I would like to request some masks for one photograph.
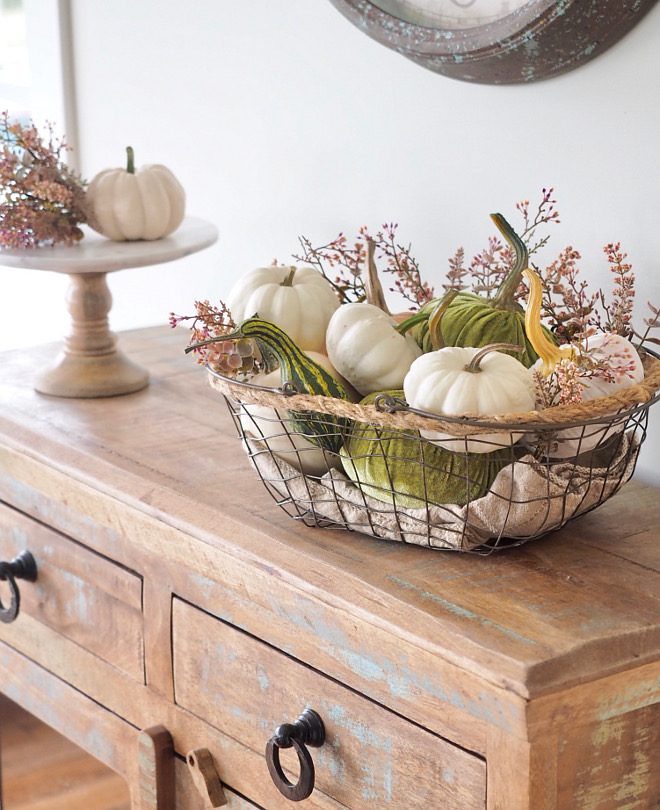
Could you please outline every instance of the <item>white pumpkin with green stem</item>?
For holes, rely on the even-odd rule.
[[[368,242],[366,282],[367,302],[344,303],[332,316],[326,330],[326,344],[328,357],[339,373],[363,396],[382,390],[401,388],[404,377],[414,360],[423,352],[411,335],[401,334],[398,330],[398,320],[388,312],[373,261],[373,241]]]
[[[606,361],[616,379],[610,381],[604,377],[578,372],[578,380],[582,387],[582,400],[587,401],[608,395],[641,382],[644,378],[643,364],[634,346],[624,337],[615,333],[605,332],[596,333],[586,338],[581,346],[567,345],[557,346],[547,340],[541,325],[542,281],[534,271],[527,269],[522,273],[529,285],[529,294],[525,317],[525,326],[528,338],[539,358],[531,369],[546,377],[552,374],[564,359],[579,359],[579,354],[588,354],[593,362]],[[592,450],[622,428],[622,424],[608,428],[597,424],[557,431],[551,442],[546,442],[549,455],[556,458],[567,458]]]
[[[535,403],[531,376],[527,368],[514,357],[497,350],[523,350],[510,344],[493,344],[482,348],[462,347],[447,347],[424,354],[414,361],[403,382],[406,401],[413,408],[442,416],[474,416],[487,420],[489,416],[533,411]],[[465,438],[430,430],[420,430],[421,436],[446,449],[458,452],[487,453],[510,446],[522,437],[523,433],[504,430],[481,434],[477,433]]]
[[[225,302],[234,320],[239,323],[256,315],[261,319],[277,325],[302,351],[314,351],[325,354],[325,341],[326,329],[332,315],[339,306],[339,300],[330,283],[312,266],[272,266],[254,268],[238,278]]]
[[[175,232],[185,217],[185,191],[177,179],[167,167],[158,164],[144,165],[139,171],[135,167],[133,150],[129,145],[127,149],[127,168],[106,169],[97,174],[89,184],[86,195],[93,213],[90,223],[99,232],[113,241],[157,240]]]

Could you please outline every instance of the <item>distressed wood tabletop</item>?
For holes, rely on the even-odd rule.
[[[365,682],[377,677],[365,669],[374,665],[373,655],[359,662],[359,650],[365,639],[347,641],[353,616],[372,629],[374,646],[382,636],[383,657],[398,658],[396,672],[385,673],[390,691],[429,688],[418,668],[406,667],[405,649],[431,655],[525,699],[546,695],[593,680],[660,660],[660,491],[633,481],[603,506],[546,537],[486,557],[409,546],[339,530],[307,528],[286,515],[272,500],[249,465],[222,398],[209,387],[205,371],[183,352],[188,332],[158,327],[119,334],[119,346],[150,371],[151,385],[137,393],[112,398],[83,400],[48,397],[33,390],[33,375],[58,348],[51,346],[7,353],[0,357],[1,438],[0,475],[9,480],[8,465],[14,452],[78,481],[87,493],[101,492],[194,540],[194,555],[202,572],[204,559],[249,563],[252,569],[295,587],[301,598],[297,613],[293,603],[286,619],[304,635],[309,631],[329,650],[342,645],[356,654],[351,666]],[[328,628],[311,607],[328,602],[347,621]],[[176,577],[176,552],[171,552],[171,577]],[[215,573],[209,569],[204,583],[211,587]],[[384,649],[394,639],[399,646],[393,651]]]

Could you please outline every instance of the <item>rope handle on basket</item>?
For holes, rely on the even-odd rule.
[[[454,417],[442,416],[411,408],[406,402],[385,393],[379,395],[382,399],[379,405],[363,405],[330,397],[297,393],[293,383],[286,383],[280,388],[270,388],[228,378],[208,368],[210,384],[219,392],[235,400],[277,408],[282,406],[282,396],[288,398],[287,410],[314,411],[374,424],[387,428],[439,430],[457,435],[476,434],[490,430],[509,426],[521,429],[572,427],[611,420],[615,416],[620,419],[626,411],[649,406],[660,398],[660,356],[648,350],[644,362],[646,374],[642,382],[604,397],[597,398],[574,405],[564,405],[527,413],[493,415],[486,418],[468,414]]]

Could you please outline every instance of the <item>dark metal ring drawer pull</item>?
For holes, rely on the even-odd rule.
[[[269,772],[274,783],[281,793],[291,801],[300,801],[308,797],[314,788],[315,772],[313,761],[307,747],[321,747],[325,740],[325,729],[321,718],[313,709],[306,709],[294,723],[285,723],[277,727],[266,748],[266,760]],[[300,767],[300,774],[297,784],[292,784],[285,775],[280,764],[279,749],[293,747],[296,752]]]
[[[25,549],[14,559],[10,562],[0,561],[0,581],[7,581],[11,592],[11,600],[8,606],[4,606],[0,600],[0,621],[7,623],[14,621],[19,613],[20,605],[20,592],[16,583],[16,579],[24,579],[33,583],[37,578],[37,567],[33,555]]]

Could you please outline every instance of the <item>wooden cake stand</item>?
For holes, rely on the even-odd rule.
[[[76,245],[4,250],[0,250],[0,265],[66,273],[70,279],[67,302],[71,320],[71,332],[65,339],[63,349],[52,364],[36,376],[35,385],[36,391],[53,396],[75,398],[90,398],[116,396],[136,392],[149,383],[149,372],[126,357],[116,346],[116,336],[110,331],[108,317],[112,304],[112,296],[106,280],[107,274],[114,271],[169,262],[199,251],[213,244],[219,236],[216,227],[198,218],[186,218],[180,227],[170,236],[158,240],[115,242],[86,229],[84,239]]]

